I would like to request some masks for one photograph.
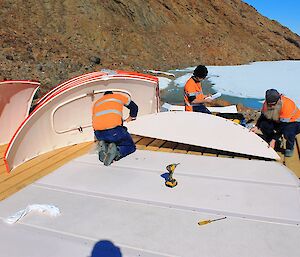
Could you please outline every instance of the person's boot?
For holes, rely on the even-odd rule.
[[[293,155],[293,149],[286,149],[285,152],[284,156],[285,154],[285,157],[292,157]]]
[[[117,148],[117,153],[115,158],[113,159],[116,161],[120,160],[122,157],[118,149]]]
[[[105,166],[109,166],[113,161],[117,155],[118,151],[117,153],[117,148],[115,143],[110,143],[108,146],[107,154],[106,155],[103,162]]]
[[[106,144],[104,140],[100,140],[98,143],[98,147],[97,145],[99,160],[102,162],[104,162],[105,157],[107,153],[108,148],[108,144],[107,143]]]

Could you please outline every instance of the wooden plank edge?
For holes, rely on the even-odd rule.
[[[81,156],[89,151],[91,145],[86,145],[81,148],[80,148],[76,151],[64,157],[58,161],[54,163],[50,163],[49,165],[45,167],[41,166],[40,169],[38,169],[31,175],[21,180],[19,178],[19,181],[11,187],[10,186],[1,191],[0,196],[0,201],[4,199],[23,188],[55,170],[64,165],[75,158]],[[2,185],[1,188],[2,190]]]

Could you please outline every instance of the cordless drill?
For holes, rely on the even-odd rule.
[[[176,186],[178,184],[176,180],[176,179],[173,178],[173,174],[175,169],[180,163],[175,164],[175,163],[171,164],[168,164],[170,165],[166,166],[167,171],[169,172],[168,177],[165,183],[165,185],[172,188]]]

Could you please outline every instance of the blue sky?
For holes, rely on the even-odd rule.
[[[270,19],[276,20],[280,23],[299,35],[300,35],[300,0],[242,0],[251,5],[260,13]]]

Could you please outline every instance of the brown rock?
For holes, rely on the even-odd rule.
[[[200,64],[211,65],[231,65],[263,60],[300,59],[300,37],[281,25],[277,21],[272,21],[261,15],[254,8],[239,0],[180,0],[151,0],[147,1],[133,0],[125,0],[81,1],[80,5],[77,0],[53,0],[45,1],[23,0],[21,1],[1,1],[0,6],[1,26],[0,31],[1,35],[0,40],[2,54],[0,55],[1,71],[0,77],[10,79],[32,79],[29,71],[36,70],[34,77],[38,76],[42,84],[52,87],[72,76],[103,68],[120,69],[129,69],[140,71],[147,69],[158,69],[165,70],[173,68],[182,68]],[[91,66],[91,56],[97,56],[101,57],[101,62]],[[39,63],[43,63],[43,69],[35,69]],[[9,54],[13,57],[14,61],[4,58]],[[59,65],[61,60],[65,60],[63,65]],[[51,77],[51,82],[45,79]]]

